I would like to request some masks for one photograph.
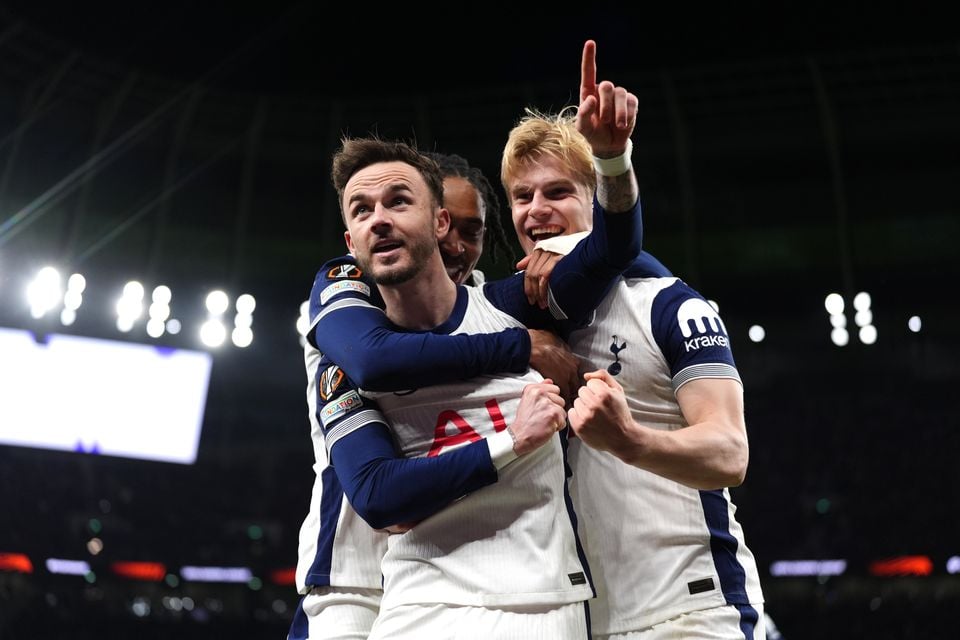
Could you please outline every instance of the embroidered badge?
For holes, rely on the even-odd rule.
[[[320,396],[325,401],[330,400],[338,389],[345,377],[343,371],[336,365],[332,365],[325,370],[321,375],[318,383]]]
[[[618,375],[622,370],[622,366],[619,360],[619,352],[625,349],[627,345],[626,341],[618,345],[619,338],[615,335],[612,336],[613,341],[609,349],[615,357],[615,362],[610,364],[607,369],[610,374],[614,376]]]
[[[362,275],[362,271],[356,265],[350,264],[343,264],[334,267],[329,270],[327,274],[327,279],[359,279]]]
[[[327,404],[322,408],[320,417],[322,425],[326,428],[331,422],[352,412],[362,407],[363,403],[359,395],[356,391],[350,391],[339,398]]]
[[[366,283],[349,280],[343,280],[334,283],[326,287],[320,294],[320,304],[323,305],[327,303],[329,299],[337,295],[346,291],[355,291],[369,298],[371,292],[370,288]]]

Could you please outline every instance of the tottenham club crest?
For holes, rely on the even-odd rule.
[[[362,275],[362,271],[356,265],[350,264],[343,264],[334,267],[329,270],[327,274],[328,279],[359,279]]]
[[[619,353],[627,347],[626,340],[619,344],[620,340],[617,335],[612,335],[612,343],[609,349],[614,356],[616,360],[607,367],[607,371],[614,376],[618,375],[622,370],[622,365],[619,359]]]
[[[319,381],[319,392],[322,400],[327,401],[332,398],[343,381],[345,376],[342,370],[336,365],[331,365],[321,375]]]

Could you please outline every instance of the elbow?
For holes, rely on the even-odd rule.
[[[357,387],[366,390],[375,391],[379,391],[383,390],[383,386],[382,372],[377,371],[375,366],[371,364],[361,363],[349,371],[351,379]]]
[[[369,526],[375,529],[385,529],[399,521],[391,511],[387,507],[387,505],[375,500],[365,499],[350,500],[354,510]]]
[[[611,252],[608,263],[609,267],[618,272],[621,272],[631,266],[641,254],[642,250],[642,236],[638,234],[631,236],[630,242],[617,251]]]
[[[689,485],[696,489],[709,491],[740,486],[745,480],[748,463],[748,449],[745,442],[737,441],[730,443],[733,445],[720,454],[716,455],[706,467],[700,477]]]
[[[746,467],[743,467],[742,470],[735,471],[730,473],[724,485],[726,487],[732,488],[742,485],[746,477]]]
[[[725,477],[723,486],[728,487],[736,487],[741,485],[745,480],[747,471],[749,455],[748,448],[746,442],[742,442],[737,445],[727,458],[727,465],[725,465],[724,473]]]
[[[398,379],[398,372],[392,369],[388,360],[374,350],[369,350],[370,357],[360,358],[351,362],[348,373],[352,382],[361,389],[372,391],[387,391],[403,387],[392,386]]]

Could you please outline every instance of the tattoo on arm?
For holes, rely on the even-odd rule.
[[[639,197],[639,189],[634,171],[631,169],[620,175],[616,176],[604,176],[597,173],[597,199],[601,206],[608,212],[619,213],[631,210]]]

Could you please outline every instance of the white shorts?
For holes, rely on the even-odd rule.
[[[730,605],[711,608],[687,613],[642,630],[608,635],[594,635],[592,640],[675,640],[679,639],[700,640],[765,640],[765,629],[762,603],[751,605]]]
[[[442,640],[584,640],[588,638],[585,607],[583,601],[571,604],[546,607],[533,607],[491,608],[440,604],[434,605],[402,605],[382,612],[375,624],[369,640],[389,639]]]
[[[370,633],[378,613],[383,591],[378,589],[370,589],[335,587],[315,587],[303,597],[294,618],[287,640],[366,640]]]

